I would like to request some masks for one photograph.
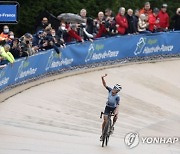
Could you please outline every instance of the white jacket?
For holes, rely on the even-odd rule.
[[[139,32],[146,31],[147,26],[148,28],[148,23],[143,20],[142,21],[139,17],[138,26],[138,30]]]

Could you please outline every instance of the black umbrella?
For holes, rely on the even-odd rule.
[[[85,22],[83,18],[80,16],[76,14],[70,13],[64,13],[60,14],[57,18],[60,20],[62,20],[66,22],[73,23],[84,23]]]

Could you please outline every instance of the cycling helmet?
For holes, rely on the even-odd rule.
[[[113,89],[118,90],[116,91],[120,91],[122,89],[121,85],[117,84],[116,84]]]

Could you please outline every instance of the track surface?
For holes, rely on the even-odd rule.
[[[130,149],[124,144],[124,136],[130,132],[138,132],[140,136],[162,136],[167,137],[180,136],[180,60],[153,63],[130,65],[93,72],[69,77],[44,84],[25,91],[15,96],[0,104],[0,154],[90,154],[107,154],[111,153],[116,154],[142,154],[140,153],[149,154],[180,154],[180,142],[173,144],[144,144],[140,143],[137,147]],[[115,131],[113,135],[110,139],[108,147],[102,148],[99,139],[102,119],[99,119],[100,112],[104,110],[105,103],[107,98],[107,90],[103,88],[100,76],[106,73],[109,75],[106,77],[107,85],[112,86],[117,83],[122,84],[123,88],[121,95],[120,111],[118,121],[115,127]]]

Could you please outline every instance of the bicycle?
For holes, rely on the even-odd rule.
[[[104,130],[103,128],[102,139],[102,147],[104,147],[104,142],[107,147],[109,139],[109,138],[112,133],[113,129],[112,131],[112,122],[111,117],[114,116],[116,116],[111,112],[112,113],[108,114],[108,119],[106,124],[105,125]],[[100,118],[102,118],[102,114],[103,114],[105,113],[101,112]]]

